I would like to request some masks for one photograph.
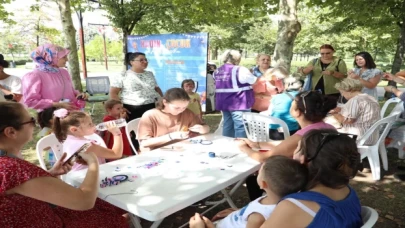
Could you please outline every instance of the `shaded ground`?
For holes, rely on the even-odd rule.
[[[399,160],[397,152],[393,149],[389,149],[388,157],[389,159],[389,171],[382,171],[383,178],[379,181],[373,181],[371,177],[371,172],[367,168],[357,175],[351,184],[356,191],[360,198],[362,205],[371,207],[377,210],[380,218],[375,226],[377,228],[384,228],[405,227],[405,182],[399,182],[393,178],[393,173],[397,171],[396,168],[399,164],[405,166],[405,160]],[[187,222],[192,215],[196,212],[201,212],[205,210],[206,206],[200,206],[196,207],[188,207],[166,218],[159,227],[164,228],[176,228]],[[238,208],[246,205],[249,201],[246,188],[242,185],[232,197]],[[34,151],[36,140],[26,146],[23,152],[26,159],[38,165],[35,150]],[[220,120],[220,115],[216,114],[209,114],[204,117],[206,123],[210,125],[213,132],[216,129]],[[97,104],[95,114],[92,119],[96,124],[101,120],[104,112],[101,104]],[[210,211],[207,215],[210,218],[220,210],[228,208],[228,204],[224,204]],[[222,197],[219,193],[210,197],[210,200],[219,199]],[[143,227],[148,227],[151,223],[147,221],[142,221]]]

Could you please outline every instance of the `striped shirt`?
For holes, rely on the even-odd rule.
[[[380,119],[380,107],[377,101],[371,96],[367,94],[360,94],[348,100],[348,102],[341,108],[340,114],[346,119],[354,119],[355,121],[351,124],[343,124],[343,128],[339,130],[346,133],[358,135],[357,139],[359,140],[366,131],[376,122]],[[376,143],[378,139],[379,135],[379,131],[375,131],[365,143],[367,145],[372,145]]]

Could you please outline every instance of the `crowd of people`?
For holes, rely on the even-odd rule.
[[[222,112],[223,126],[222,135],[234,138],[241,151],[262,164],[259,172],[248,177],[246,181],[249,197],[252,202],[240,210],[226,210],[217,214],[212,221],[198,214],[190,218],[190,228],[207,227],[360,227],[362,223],[360,202],[355,192],[349,185],[349,180],[356,175],[360,160],[356,142],[380,117],[380,109],[377,99],[376,87],[382,78],[405,84],[405,79],[378,70],[370,54],[366,52],[356,53],[354,60],[354,68],[348,71],[346,64],[341,58],[334,56],[334,47],[326,44],[320,47],[320,57],[310,61],[306,67],[299,68],[298,73],[312,76],[311,90],[303,90],[305,82],[297,76],[292,76],[283,65],[271,66],[271,56],[259,53],[256,60],[258,64],[250,70],[240,65],[242,54],[236,50],[227,50],[221,58],[223,64],[209,74],[214,85],[215,109]],[[37,67],[21,79],[3,72],[9,63],[0,55],[0,122],[0,172],[2,181],[0,185],[0,210],[6,218],[0,221],[0,226],[19,226],[70,227],[86,225],[90,227],[129,227],[128,215],[123,211],[101,200],[97,200],[99,164],[160,148],[210,131],[209,126],[203,122],[200,95],[194,92],[196,82],[187,78],[176,88],[169,89],[163,94],[152,72],[147,71],[148,60],[144,52],[127,53],[125,60],[129,68],[111,79],[110,99],[104,103],[107,131],[100,135],[103,142],[90,137],[96,132],[92,117],[82,110],[78,101],[87,99],[88,95],[75,90],[69,72],[65,69],[69,50],[52,44],[46,44],[36,48],[31,56]],[[36,121],[41,125],[40,137],[53,133],[63,145],[64,153],[50,170],[46,171],[24,160],[20,152],[23,146],[31,140]],[[247,112],[264,112],[285,122],[291,136],[286,138],[278,125],[269,125],[270,142],[254,142],[246,138],[243,116]],[[87,168],[86,176],[80,187],[74,188],[56,177],[72,170],[79,170]],[[113,121],[123,118],[129,121],[140,118],[138,130],[128,139],[123,128],[119,129]],[[89,145],[74,162],[69,159],[82,145]],[[404,100],[405,95],[393,86],[384,88]],[[326,121],[326,116],[332,116],[342,127],[337,129]],[[372,145],[377,141],[379,134],[377,130],[366,143]],[[37,111],[37,118],[31,117],[22,104]],[[19,219],[22,212],[26,215],[24,220]],[[135,152],[130,146],[131,141],[135,146]]]

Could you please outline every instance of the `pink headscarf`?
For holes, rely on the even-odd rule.
[[[53,72],[58,71],[57,66],[58,60],[64,57],[70,53],[70,51],[69,50],[59,46],[52,44],[45,44],[43,45],[38,47],[31,53],[31,57],[37,64],[38,69],[44,71],[49,71]]]

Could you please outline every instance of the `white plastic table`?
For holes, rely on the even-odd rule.
[[[152,227],[157,227],[162,221],[166,217],[194,203],[222,190],[229,204],[235,206],[224,188],[230,185],[242,180],[259,169],[260,164],[239,151],[233,138],[224,137],[211,134],[194,138],[192,140],[204,139],[211,141],[212,145],[205,145],[187,140],[174,144],[174,148],[158,149],[138,155],[101,165],[99,179],[111,178],[116,175],[127,175],[130,179],[120,184],[99,189],[98,197],[135,215],[150,221],[156,221]],[[67,176],[67,181],[77,186],[81,184],[85,176],[87,169],[74,172],[70,172]],[[140,222],[132,217],[136,227],[140,227]],[[216,158],[208,157],[209,152],[215,152]]]

